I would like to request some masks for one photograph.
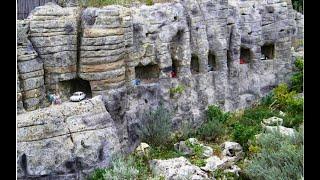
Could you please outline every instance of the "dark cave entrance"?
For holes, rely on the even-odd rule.
[[[209,51],[208,58],[208,71],[215,71],[217,70],[217,66],[216,57],[212,51]]]
[[[159,79],[160,69],[158,65],[156,64],[151,64],[145,65],[145,66],[140,63],[139,65],[135,67],[135,78],[140,80],[146,83],[154,82],[158,80]]]
[[[274,59],[274,44],[266,44],[262,46],[261,49],[261,60]]]
[[[250,62],[252,57],[251,58],[251,54],[250,49],[242,47],[241,46],[240,53],[240,64],[246,64]]]
[[[200,64],[199,63],[199,59],[197,55],[193,54],[192,54],[191,58],[191,62],[190,67],[192,75],[193,74],[198,74],[199,72],[199,68]]]
[[[85,93],[87,98],[91,98],[92,96],[91,87],[89,81],[84,80],[80,78],[78,78],[74,79],[65,81],[60,81],[58,84],[58,88],[57,90],[60,94],[62,99],[65,100],[69,100],[69,98],[74,92],[81,91]]]
[[[182,30],[178,30],[175,36],[171,39],[170,44],[169,46],[172,63],[172,67],[170,77],[175,78],[176,78],[179,76],[180,70],[180,62],[182,61],[183,57],[183,41],[184,31]]]

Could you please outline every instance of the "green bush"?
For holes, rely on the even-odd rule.
[[[293,91],[289,89],[288,85],[283,83],[284,84],[280,84],[275,88],[265,97],[263,98],[261,102],[261,106],[273,109],[273,112],[276,112],[280,110],[285,112],[288,115],[283,117],[284,121],[284,126],[289,127],[298,127],[303,121],[303,107],[304,101],[302,97],[297,97],[297,93],[293,89]],[[297,65],[298,68],[301,68],[301,65]],[[273,115],[277,116],[277,113]]]
[[[170,91],[170,95],[171,97],[175,95],[175,94],[179,94],[184,93],[182,92],[186,89],[185,88],[183,85],[179,85],[173,88],[170,88],[169,93]]]
[[[229,117],[229,115],[231,114],[222,112],[218,106],[216,106],[212,105],[208,107],[207,115],[207,119],[203,124],[202,122],[201,126],[197,129],[196,134],[200,139],[207,140],[214,140],[221,136],[225,134],[225,127],[223,123],[226,122]]]
[[[270,106],[274,101],[274,95],[272,91],[270,92],[265,96],[261,99],[261,103],[259,103],[263,106]]]
[[[146,0],[146,5],[150,6],[154,4],[153,1],[154,0]]]
[[[248,149],[248,141],[253,139],[255,135],[259,133],[259,129],[261,129],[257,126],[248,126],[238,123],[239,124],[235,124],[233,130],[234,128],[232,135],[233,139],[240,144],[241,144],[245,151]]]
[[[192,122],[187,121],[183,121],[180,127],[179,128],[173,135],[174,136],[173,139],[174,142],[182,141],[186,139],[191,138],[196,136],[196,132],[195,127],[190,123]]]
[[[299,12],[302,13],[303,13],[304,9],[303,4],[304,6],[303,1],[304,0],[292,0],[293,9],[294,9]]]
[[[245,166],[244,172],[252,179],[260,179],[264,180],[283,179],[283,180],[290,179],[300,179],[303,175],[303,139],[302,130],[300,130],[298,137],[283,136],[278,133],[272,133],[264,134],[257,140],[260,150],[253,158],[251,163],[246,167]]]
[[[298,58],[295,62],[295,67],[297,71],[291,78],[291,83],[290,81],[291,89],[292,90],[298,92],[302,92],[303,90],[303,70],[304,62],[302,58]]]
[[[146,142],[151,145],[156,146],[162,145],[164,146],[168,145],[171,141],[170,134],[171,136],[172,123],[171,121],[172,117],[171,112],[165,108],[161,104],[156,110],[145,113],[143,118],[142,121],[140,130],[138,132],[143,141]]]
[[[174,146],[168,147],[159,146],[155,147],[151,147],[150,153],[150,157],[152,157],[149,159],[167,159],[179,157],[183,155],[181,152],[177,151],[172,147]]]
[[[230,117],[230,113],[226,113],[221,110],[218,106],[212,105],[210,106],[208,106],[207,116],[209,121],[214,121],[212,120],[216,119],[220,122],[225,123],[228,119]]]
[[[257,106],[251,108],[244,111],[242,116],[237,117],[233,117],[231,118],[236,118],[238,119],[232,121],[234,121],[234,123],[230,125],[231,133],[232,131],[232,136],[234,140],[242,145],[245,151],[249,150],[248,149],[248,141],[253,139],[255,135],[259,133],[262,129],[261,124],[262,120],[273,116],[277,116],[278,115],[277,111],[273,111],[269,108],[265,106]]]
[[[88,177],[88,180],[104,180],[104,175],[106,170],[101,168],[97,168],[99,169],[95,169],[92,174]]]
[[[111,167],[104,169],[99,169],[95,170],[91,176],[90,175],[89,180],[102,180],[111,179],[115,180],[130,179],[136,179],[138,176],[139,172],[136,168],[135,165],[135,161],[133,157],[129,156],[126,158],[122,156],[118,156],[114,158],[113,158],[111,163]]]

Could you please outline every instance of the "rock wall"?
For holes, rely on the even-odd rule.
[[[99,159],[99,153],[105,137],[110,137],[111,144],[115,144],[115,150],[132,151],[140,140],[135,130],[140,124],[142,116],[147,110],[156,108],[161,103],[174,113],[173,128],[177,128],[182,122],[187,121],[196,126],[202,122],[208,105],[215,104],[227,111],[246,108],[270,91],[272,87],[279,83],[288,81],[292,71],[293,61],[291,47],[303,39],[303,15],[293,10],[289,0],[182,0],[175,2],[146,6],[124,7],[116,5],[97,8],[61,7],[51,3],[36,8],[26,20],[18,21],[18,53],[17,111],[22,114],[18,116],[18,141],[19,177],[47,175],[78,178],[79,174],[102,164],[106,164],[105,158]],[[66,102],[59,106],[35,110],[39,107],[48,106],[44,95],[53,91],[60,92],[65,100],[70,94],[72,83],[78,79],[89,83],[93,99],[75,104]],[[179,86],[183,88],[183,92],[174,94],[169,91]],[[134,83],[137,78],[142,81],[139,85]],[[58,153],[54,155],[54,148]],[[94,124],[88,123],[86,119]]]
[[[18,106],[17,108],[18,112],[22,112],[24,108],[27,110],[34,110],[39,108],[45,96],[44,77],[43,61],[39,57],[32,44],[28,39],[29,21],[17,21],[17,70],[18,74],[17,78],[18,82],[17,86],[18,88],[17,98],[18,102],[17,101]]]
[[[43,67],[45,71],[45,83],[48,90],[55,89],[59,92],[58,82],[64,81],[76,78],[77,74],[77,40],[79,17],[79,8],[75,7],[68,7],[64,8],[52,3],[47,3],[47,5],[37,7],[32,11],[28,17],[28,21],[30,22],[29,34],[29,38],[39,55],[39,56],[43,61]]]
[[[120,153],[120,147],[119,140],[114,123],[110,115],[106,110],[101,95],[94,98],[77,103],[66,102],[61,105],[55,105],[45,108],[21,114],[17,116],[17,141],[18,177],[22,178],[46,176],[44,178],[50,176],[54,177],[59,175],[74,174],[81,177],[81,173],[94,168],[108,166],[111,156],[115,153]]]

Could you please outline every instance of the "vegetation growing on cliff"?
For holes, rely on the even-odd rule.
[[[147,113],[144,118],[142,136],[144,141],[150,143],[151,147],[149,155],[141,157],[133,155],[115,162],[112,166],[106,169],[97,169],[90,177],[94,180],[114,176],[123,178],[129,176],[139,179],[162,179],[162,177],[153,177],[147,161],[154,159],[168,159],[182,156],[184,154],[174,149],[173,144],[181,140],[185,140],[190,137],[198,138],[202,140],[213,149],[213,154],[219,157],[221,153],[221,147],[218,145],[222,139],[232,140],[241,144],[245,153],[245,158],[250,161],[241,161],[237,164],[242,170],[240,178],[257,179],[276,179],[280,177],[283,179],[298,179],[303,177],[303,130],[301,127],[303,123],[303,97],[299,97],[295,88],[291,88],[286,84],[280,84],[274,89],[258,103],[247,109],[232,113],[224,113],[218,106],[212,105],[208,107],[207,114],[207,120],[195,130],[187,123],[181,126],[180,130],[173,136],[171,131],[172,121],[171,112],[161,105],[156,109]],[[274,116],[283,118],[283,125],[287,127],[293,127],[299,132],[295,137],[285,136],[276,133],[264,133],[261,124],[264,119],[269,118]],[[203,149],[199,146],[194,146],[186,140],[186,145],[192,148],[194,154],[186,156],[189,161],[196,166],[203,167],[206,163],[205,159],[201,156]],[[215,178],[227,177],[232,179],[237,178],[233,173],[218,170],[214,172]],[[303,62],[298,60],[296,63],[297,70],[302,70]],[[303,86],[302,82],[298,82],[295,87]],[[261,134],[258,139],[257,134]]]
[[[303,176],[303,131],[304,130],[300,129],[299,133],[296,137],[284,136],[277,133],[263,134],[257,141],[259,152],[254,154],[252,161],[245,169],[245,173],[252,179],[264,179],[268,180],[279,179],[301,179]]]

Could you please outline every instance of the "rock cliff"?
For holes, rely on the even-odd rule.
[[[286,0],[182,0],[169,3],[128,7],[115,5],[98,8],[62,7],[52,3],[35,8],[26,19],[17,22],[17,57],[18,61],[17,98],[18,124],[18,157],[19,177],[48,175],[78,178],[77,172],[83,172],[101,164],[106,164],[104,158],[99,158],[104,147],[114,150],[132,151],[139,141],[135,129],[141,121],[141,117],[146,110],[156,108],[160,102],[174,113],[173,123],[174,129],[183,121],[188,121],[196,125],[202,122],[206,108],[209,104],[215,104],[227,111],[231,111],[247,107],[270,91],[271,88],[281,82],[286,82],[291,74],[294,60],[290,48],[303,39],[303,15],[293,10],[291,2]],[[51,92],[59,92],[65,101],[76,89],[84,92],[94,99],[76,103],[66,102],[59,106],[48,107],[46,95]],[[173,94],[170,90],[182,86],[182,92]],[[136,84],[137,78],[142,83]],[[105,155],[112,154],[106,150]]]

